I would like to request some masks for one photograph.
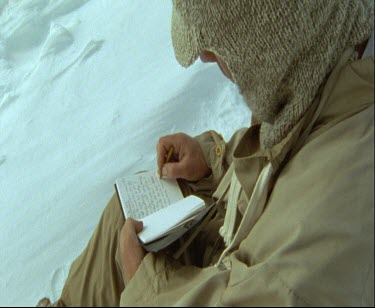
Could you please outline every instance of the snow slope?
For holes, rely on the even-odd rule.
[[[212,129],[220,131],[227,140],[238,127],[248,126],[251,115],[234,85],[224,78],[216,65],[197,62],[187,70],[181,68],[175,60],[170,38],[171,1],[143,0],[112,1],[102,0],[0,0],[0,306],[35,305],[41,297],[48,296],[54,301],[59,297],[71,263],[86,245],[113,190],[113,183],[117,177],[137,171],[156,168],[156,144],[160,136],[180,131],[193,135]]]

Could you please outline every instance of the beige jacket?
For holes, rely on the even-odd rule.
[[[161,254],[147,254],[134,277],[122,293],[121,306],[148,306],[152,305],[183,306],[312,306],[321,305],[350,306],[374,306],[374,56],[358,61],[340,64],[330,76],[319,97],[306,114],[284,140],[269,151],[259,150],[259,128],[258,124],[237,132],[229,143],[225,143],[219,134],[211,131],[198,137],[213,173],[210,184],[214,187],[226,181],[230,186],[219,185],[220,195],[226,190],[225,202],[218,205],[221,211],[235,201],[238,208],[233,232],[229,232],[228,248],[218,264],[213,263],[203,268],[183,265]],[[216,232],[212,237],[220,237]]]

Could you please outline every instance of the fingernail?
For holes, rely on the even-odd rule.
[[[168,175],[167,176],[167,171],[165,166],[163,166],[162,171],[162,176],[165,177],[163,176],[167,177]]]

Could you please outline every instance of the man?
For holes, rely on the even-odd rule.
[[[262,306],[307,305],[374,306],[374,205],[373,194],[374,72],[373,39],[374,6],[372,1],[343,0],[279,1],[265,0],[257,1],[237,0],[200,1],[175,0],[173,4],[172,36],[176,58],[186,68],[200,56],[203,62],[216,62],[227,77],[237,84],[249,108],[261,123],[236,132],[227,144],[217,132],[210,131],[194,138],[181,133],[161,138],[158,144],[158,168],[164,175],[180,179],[186,194],[191,193],[216,200],[215,213],[211,220],[200,225],[198,237],[185,237],[180,246],[156,254],[144,252],[135,235],[142,229],[142,223],[129,219],[125,223],[116,196],[111,199],[92,238],[84,252],[73,264],[60,299],[55,305],[180,305],[185,306],[230,305]],[[173,162],[165,163],[165,155],[172,145],[176,149]],[[47,299],[40,304],[49,304]]]

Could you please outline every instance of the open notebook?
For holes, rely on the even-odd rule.
[[[195,196],[184,197],[176,180],[172,179],[161,179],[155,170],[150,172],[144,172],[118,179],[115,182],[115,186],[122,208],[125,218],[132,218],[143,221],[143,229],[138,235],[140,241],[146,250],[151,251],[157,251],[167,246],[183,235],[187,231],[201,220],[205,215],[209,211],[210,207],[206,207],[204,200]]]

